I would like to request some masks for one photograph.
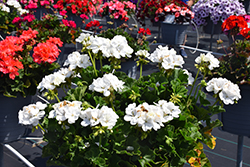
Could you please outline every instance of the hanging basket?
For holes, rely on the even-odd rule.
[[[225,105],[224,108],[227,111],[219,114],[219,119],[222,121],[223,125],[221,128],[221,130],[228,132],[233,134],[246,136],[250,137],[250,113],[249,104],[250,90],[250,86],[248,85],[244,85],[240,86],[241,99],[239,100],[237,104],[231,105]]]
[[[161,28],[162,42],[171,45],[179,45],[184,43],[186,31],[188,27],[191,24],[187,23],[181,24],[176,24],[166,23],[162,22],[161,24]]]
[[[218,22],[217,24],[214,24],[212,20],[208,19],[206,19],[206,23],[208,23],[204,26],[203,27],[203,32],[209,34],[220,34],[222,33],[221,28],[222,22]]]
[[[17,96],[19,97],[15,98],[6,97],[2,95],[0,95],[0,103],[1,101],[0,110],[0,143],[7,143],[20,139],[25,133],[26,127],[19,124],[18,123],[18,111],[24,107],[22,106],[29,105],[31,102],[31,97],[33,96],[28,96],[25,98],[21,97],[23,96]]]

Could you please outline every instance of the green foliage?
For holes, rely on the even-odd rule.
[[[209,77],[209,78],[214,77],[222,77],[226,78],[230,80],[234,83],[239,85],[240,84],[250,84],[250,63],[249,59],[250,53],[250,41],[245,39],[243,40],[238,40],[233,44],[229,47],[230,51],[227,55],[220,57],[220,67],[215,69]]]
[[[6,35],[9,35],[11,32],[16,31],[16,25],[12,23],[13,19],[16,17],[18,17],[18,14],[17,9],[12,6],[8,6],[6,3],[6,6],[10,8],[10,12],[3,11],[1,6],[0,9],[0,31],[4,33],[6,33]],[[0,34],[0,35],[4,37],[2,38],[6,38],[3,36],[5,34]]]

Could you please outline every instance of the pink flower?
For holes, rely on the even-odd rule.
[[[87,16],[88,15],[82,14],[79,16],[83,19],[89,19],[89,17]]]
[[[13,24],[17,24],[16,23],[18,24],[23,21],[22,20],[20,17],[15,17],[12,22]]]
[[[74,21],[70,20],[69,23],[70,27],[76,28],[76,23]]]
[[[66,10],[61,10],[63,11],[59,11],[59,14],[63,16],[65,16],[67,12]]]

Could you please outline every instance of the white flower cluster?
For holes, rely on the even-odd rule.
[[[25,13],[29,13],[29,11],[25,9],[22,9],[22,7],[20,3],[16,0],[8,0],[6,4],[10,6],[14,6],[12,7],[16,8],[20,15],[24,14]],[[0,10],[4,11],[8,13],[10,12],[10,8],[5,5],[4,3],[0,3]]]
[[[219,93],[219,97],[226,105],[230,104],[234,104],[234,101],[237,100],[237,101],[241,98],[239,86],[224,78],[212,78],[207,84],[206,89],[208,92],[212,92],[213,90],[214,94],[215,94]]]
[[[174,118],[178,118],[181,111],[178,106],[175,106],[172,102],[168,102],[165,100],[160,100],[157,104],[153,105],[149,105],[149,104],[145,102],[141,104],[136,107],[136,103],[129,104],[127,108],[126,109],[126,114],[124,117],[124,121],[129,121],[131,125],[136,125],[136,124],[144,130],[142,131],[147,131],[153,129],[156,131],[162,127],[164,127],[164,123],[165,123],[174,119]]]
[[[171,49],[168,48],[168,46],[163,47],[160,45],[149,57],[149,58],[152,62],[161,63],[163,68],[167,70],[169,69],[173,69],[177,66],[181,68],[184,63],[184,61],[181,55],[177,55],[175,50],[173,48]]]
[[[23,110],[20,110],[18,114],[19,123],[25,125],[30,125],[37,126],[39,122],[40,119],[45,115],[45,111],[44,110],[47,106],[47,105],[40,102],[35,103],[37,104],[32,104],[23,107]]]
[[[52,90],[56,88],[57,85],[58,87],[61,83],[65,83],[66,82],[65,79],[69,77],[73,74],[73,71],[72,71],[67,68],[61,68],[60,70],[44,77],[37,87],[38,90],[39,88],[41,92],[42,91],[45,89],[49,90],[48,89]]]
[[[107,97],[108,96],[112,93],[109,92],[113,89],[116,91],[122,91],[122,90],[124,87],[124,82],[120,80],[114,75],[111,73],[107,74],[103,74],[105,75],[101,78],[94,79],[93,83],[89,86],[89,90],[95,91],[98,92],[103,93],[103,95]]]
[[[114,57],[118,59],[122,58],[123,57],[131,57],[132,52],[133,54],[133,49],[129,46],[127,41],[125,37],[121,35],[117,35],[113,37],[114,38],[110,40],[110,39],[102,37],[94,36],[88,35],[90,34],[81,33],[79,37],[76,40],[76,42],[82,43],[84,47],[88,47],[86,48],[92,50],[92,52],[96,54],[100,51],[103,55],[103,56],[108,58],[110,57]]]
[[[108,127],[108,129],[112,129],[115,125],[119,116],[110,108],[106,106],[104,106],[100,109],[94,108],[96,109],[89,108],[83,111],[82,111],[80,116],[83,120],[81,123],[81,125],[85,127],[89,125],[92,127],[92,126],[96,126],[96,125],[100,124],[103,126]]]
[[[86,54],[81,55],[78,51],[76,51],[68,55],[67,59],[64,64],[64,66],[65,66],[69,65],[69,69],[72,70],[73,70],[77,67],[82,68],[87,68],[87,67],[92,65],[89,59],[89,56]]]
[[[139,50],[134,54],[137,56],[148,58],[150,55],[148,51],[146,50]]]
[[[67,120],[69,124],[71,124],[75,123],[76,119],[77,121],[79,117],[81,112],[82,106],[81,108],[82,102],[78,101],[70,101],[64,100],[64,101],[57,103],[52,106],[54,110],[51,110],[48,118],[56,118],[59,122]]]
[[[196,63],[200,64],[202,62],[209,62],[209,64],[208,68],[211,70],[212,70],[217,67],[219,67],[219,60],[212,55],[211,53],[206,53],[208,54],[201,53],[200,56],[198,56],[195,60]]]
[[[95,37],[88,33],[81,33],[79,37],[78,38],[77,37],[75,41],[82,44],[84,48],[90,45],[92,40],[92,38],[93,38]]]

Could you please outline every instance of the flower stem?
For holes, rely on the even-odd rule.
[[[213,108],[220,100],[218,97],[217,99],[215,102],[212,106]]]
[[[103,67],[102,58],[100,56],[100,62],[101,72],[103,75]]]
[[[55,95],[55,96],[58,102],[60,102],[60,100],[56,94]]]
[[[115,113],[115,107],[114,109],[113,101],[110,101],[111,107]]]
[[[200,70],[198,69],[196,76],[191,89],[189,94],[188,99],[189,99],[193,90],[198,77]]]
[[[95,58],[93,57],[92,56],[89,50],[88,52],[89,56],[93,65],[94,71],[96,76],[99,76],[97,74],[95,62]]]
[[[99,149],[101,149],[102,136],[102,134],[99,134]]]
[[[41,131],[45,132],[44,128],[39,124],[37,125],[43,130]]]
[[[143,65],[141,62],[140,67],[140,79],[142,77],[142,73]]]

